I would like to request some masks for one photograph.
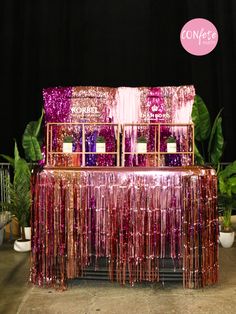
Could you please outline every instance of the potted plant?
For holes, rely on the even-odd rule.
[[[9,191],[10,197],[9,201],[1,204],[3,208],[10,210],[17,219],[20,227],[21,234],[21,238],[15,241],[14,246],[15,251],[29,251],[31,248],[31,243],[30,239],[27,239],[25,233],[25,227],[28,227],[30,224],[30,209],[32,200],[31,199],[31,172],[34,168],[35,162],[41,160],[43,157],[41,153],[40,142],[39,138],[41,125],[43,116],[43,110],[41,116],[38,121],[32,121],[28,123],[25,129],[22,139],[22,145],[24,149],[25,155],[25,159],[20,157],[20,156],[17,144],[15,140],[14,152],[14,156],[13,158],[9,156],[2,154],[0,156],[7,160],[13,168],[14,173],[12,182],[10,184]]]
[[[102,136],[98,136],[96,139],[96,152],[101,153],[105,153],[106,151],[106,147],[105,138]]]
[[[236,161],[235,161],[228,165],[225,169],[221,170],[221,165],[220,163],[224,148],[224,139],[222,129],[222,120],[221,113],[223,109],[220,110],[211,127],[210,115],[205,104],[200,96],[196,95],[193,106],[192,114],[192,118],[195,128],[195,143],[194,147],[195,159],[196,164],[204,165],[205,164],[210,165],[215,168],[218,178],[218,208],[223,210],[222,220],[222,224],[220,232],[220,241],[223,247],[231,247],[234,241],[234,232],[231,225],[231,218],[232,210],[235,205],[236,185]],[[225,238],[230,239],[225,245]]]
[[[220,202],[223,212],[222,223],[220,233],[220,242],[223,247],[227,248],[232,246],[234,242],[235,234],[234,230],[232,229],[232,225],[231,218],[232,210],[235,206],[236,202],[235,195],[236,197],[236,160],[230,164],[223,170],[219,171],[218,175],[219,187],[219,198]]]
[[[25,159],[21,158],[18,151],[17,143],[15,141],[14,157],[12,165],[14,169],[14,174],[13,181],[10,185],[9,189],[10,201],[5,205],[12,213],[17,219],[20,227],[21,234],[21,238],[16,240],[14,244],[14,249],[17,251],[29,251],[31,247],[30,239],[26,239],[25,232],[24,228],[29,225],[30,215],[31,198],[30,185],[30,180],[31,174],[29,166]]]
[[[147,140],[145,136],[139,136],[137,139],[137,153],[147,153]]]
[[[194,147],[195,163],[199,165],[209,164],[213,166],[219,172],[220,162],[223,154],[224,146],[224,139],[222,129],[222,120],[221,113],[223,108],[219,111],[212,125],[211,122],[210,114],[204,102],[200,96],[196,95],[194,101],[192,111],[192,120],[194,124]]]
[[[63,152],[66,153],[72,153],[73,147],[73,137],[71,136],[65,136],[63,140]]]

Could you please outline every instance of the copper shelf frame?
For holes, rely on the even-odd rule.
[[[192,159],[192,165],[194,165],[194,123],[127,123],[123,124],[115,123],[105,123],[89,122],[85,123],[69,122],[64,123],[62,122],[51,122],[46,124],[46,168],[57,168],[62,166],[52,166],[51,160],[53,155],[62,155],[67,156],[78,155],[82,155],[82,165],[76,168],[86,168],[91,166],[85,166],[85,156],[91,154],[95,155],[99,154],[106,155],[116,155],[116,165],[112,167],[125,167],[125,155],[152,155],[157,156],[157,161],[155,157],[155,163],[153,167],[161,167],[161,155],[172,154],[191,155]],[[114,152],[106,152],[102,153],[98,152],[85,152],[85,126],[101,126],[105,125],[112,126],[116,127],[116,142],[117,150]],[[56,125],[81,126],[82,128],[82,152],[63,153],[65,152],[52,152],[52,127]],[[161,126],[178,127],[191,127],[192,137],[192,151],[164,152],[160,150],[160,146]],[[153,126],[155,127],[155,139],[154,137],[155,149],[158,147],[158,149],[152,152],[140,153],[135,151],[129,152],[125,151],[125,135],[124,137],[126,127],[140,127],[144,126],[148,127]],[[123,135],[121,145],[121,151],[120,148],[120,131]],[[95,168],[98,166],[94,166],[91,168]]]
[[[155,160],[155,165],[152,167],[164,167],[160,165],[161,159],[161,155],[173,154],[176,155],[180,154],[181,155],[191,155],[192,159],[192,165],[194,165],[194,124],[192,123],[124,123],[126,124],[122,124],[122,135],[123,133],[122,142],[122,167],[125,167],[125,156],[128,155],[150,155],[157,156],[157,164],[156,161],[156,157]],[[192,135],[192,151],[179,151],[171,153],[169,152],[162,152],[160,148],[160,147],[161,126],[178,127],[191,127]],[[147,127],[153,126],[155,127],[155,133],[154,143],[155,150],[158,145],[158,149],[153,152],[139,153],[134,151],[130,152],[126,152],[125,149],[125,135],[124,137],[126,127],[133,127],[146,126]],[[158,142],[157,139],[157,133],[156,131],[158,131]],[[157,130],[156,129],[157,126]]]
[[[51,122],[46,124],[46,148],[47,146],[46,153],[47,151],[46,158],[46,167],[52,167],[52,163],[51,161],[52,155],[62,155],[67,156],[78,155],[82,155],[82,166],[77,167],[80,168],[86,168],[85,161],[85,155],[95,155],[99,154],[100,155],[104,155],[108,154],[111,155],[115,155],[117,156],[116,161],[116,166],[113,167],[118,167],[120,164],[120,124],[116,123],[101,123],[93,122],[95,123],[89,122],[85,123],[69,122],[64,123],[62,122]],[[115,130],[116,138],[116,142],[117,150],[114,152],[106,152],[102,153],[98,152],[86,152],[85,149],[85,127],[88,126],[100,126],[98,125],[103,126],[105,125],[117,127],[116,132]],[[81,126],[82,128],[82,151],[80,152],[65,153],[63,152],[53,152],[52,149],[52,130],[50,130],[54,125],[61,126],[59,125],[77,126]],[[54,166],[55,169],[58,166]]]

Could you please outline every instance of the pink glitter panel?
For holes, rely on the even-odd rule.
[[[68,170],[45,170],[35,175],[33,184],[32,231],[31,282],[40,286],[52,286],[66,288],[67,280],[82,276],[87,266],[91,265],[93,256],[96,262],[95,267],[102,256],[107,258],[110,279],[124,284],[128,282],[132,285],[136,282],[144,281],[159,282],[159,269],[163,258],[172,258],[174,269],[183,269],[183,286],[187,288],[197,288],[216,283],[218,279],[218,221],[216,201],[217,193],[217,178],[214,170],[208,168],[192,167],[182,168],[166,168],[162,170],[148,170],[140,168],[135,170],[130,168],[122,169],[107,168],[76,171]]]
[[[169,107],[165,105],[164,101],[164,97],[162,95],[161,88],[155,87],[157,88],[150,88],[149,93],[147,97],[147,103],[149,106],[150,122],[155,123],[155,122],[159,123],[164,122],[170,122],[171,118],[171,111],[170,113],[171,108],[169,105]]]
[[[88,86],[86,87],[73,87],[72,101],[71,114],[71,121],[78,122],[113,122],[114,118],[113,113],[116,106],[116,102],[115,97],[117,88],[104,87]]]
[[[191,112],[195,94],[195,90],[193,85],[186,86],[150,87],[142,87],[138,88],[122,87],[115,88],[90,86],[64,87],[47,88],[43,90],[44,105],[45,111],[45,122],[104,122],[125,123],[148,122],[158,122],[189,123],[191,120]],[[126,120],[128,115],[129,121]]]
[[[190,85],[188,86],[182,86],[152,87],[143,87],[139,88],[140,92],[140,118],[138,122],[158,122],[181,123],[187,123],[191,122],[191,118],[192,106],[194,101],[195,91],[194,86]]]

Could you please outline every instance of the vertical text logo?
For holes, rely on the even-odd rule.
[[[218,33],[216,28],[209,20],[201,18],[197,18],[189,21],[184,25],[181,31],[180,36],[180,40],[183,47],[186,51],[193,55],[200,56],[205,55],[209,53],[216,47],[218,40]]]

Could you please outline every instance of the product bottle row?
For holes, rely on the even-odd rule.
[[[124,124],[122,125],[111,123],[47,123],[46,148],[46,166],[53,167],[83,167],[112,166],[134,167],[132,166],[145,167],[178,166],[188,166],[194,164],[194,153],[193,149],[194,135],[194,124],[149,123],[135,124]]]

